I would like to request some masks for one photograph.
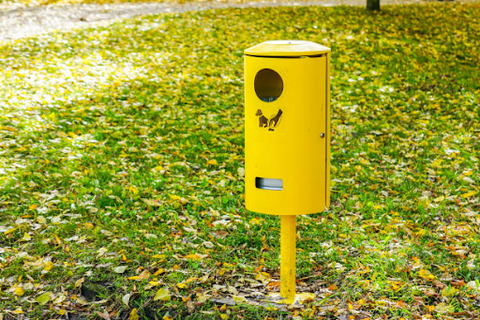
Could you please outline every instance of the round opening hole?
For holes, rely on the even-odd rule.
[[[256,75],[254,83],[255,92],[260,99],[265,102],[272,102],[278,99],[278,97],[282,94],[283,88],[283,83],[282,79],[278,73],[273,70],[269,69],[261,69]]]

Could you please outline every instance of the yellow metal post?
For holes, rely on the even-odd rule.
[[[290,304],[294,302],[295,298],[296,274],[296,268],[295,264],[296,258],[296,215],[281,215],[281,256],[280,279],[280,296],[286,300],[283,302]]]

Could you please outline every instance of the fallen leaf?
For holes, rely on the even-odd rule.
[[[42,305],[44,305],[50,301],[51,296],[51,292],[46,292],[40,295],[41,296],[36,297],[35,301],[41,304]]]
[[[218,164],[216,159],[212,159],[207,161],[207,165],[216,165]]]
[[[199,254],[195,253],[196,254],[191,254],[184,256],[185,259],[194,260],[200,260],[208,256],[208,255]]]
[[[445,304],[447,303],[442,302],[435,306],[435,311],[439,312],[440,313],[449,313],[453,312],[454,308],[455,307]]]
[[[129,301],[132,295],[134,294],[130,293],[127,293],[129,294],[125,294],[122,298],[122,302],[128,307]]]
[[[268,273],[264,272],[260,272],[256,275],[255,279],[263,283],[265,283],[269,282],[271,277],[270,276]]]
[[[46,224],[46,218],[42,216],[38,216],[37,219],[37,221],[41,224]]]
[[[133,276],[128,278],[130,280],[143,280],[147,279],[152,275],[147,271],[149,270],[144,270],[142,273],[137,276]]]
[[[46,261],[44,264],[44,270],[46,271],[50,271],[54,266],[54,264],[50,261]]]
[[[161,301],[169,301],[171,298],[170,292],[169,292],[168,288],[160,288],[156,293],[154,297],[154,301],[160,300]]]
[[[25,292],[23,288],[19,286],[17,286],[14,291],[17,296],[23,296]]]
[[[304,292],[306,293],[297,293],[295,296],[295,300],[299,302],[298,303],[302,304],[308,302],[314,301],[316,296],[315,295],[314,293],[308,293]]]
[[[465,193],[460,196],[464,198],[469,198],[477,194],[479,192],[475,191],[473,191],[471,192]]]
[[[130,312],[129,319],[130,320],[139,320],[139,315],[138,317],[137,309],[135,308]]]
[[[435,276],[431,274],[428,270],[422,269],[419,272],[419,276],[426,280],[428,280],[430,281],[436,278]]]
[[[467,287],[475,291],[475,292],[479,292],[480,294],[480,283],[477,279],[477,281],[471,281],[466,284]]]
[[[99,258],[105,254],[107,251],[108,253],[108,249],[104,247],[102,247],[98,249],[97,252],[97,258]]]
[[[450,297],[455,295],[459,290],[455,289],[455,287],[445,286],[447,287],[444,287],[441,294],[445,297]]]
[[[152,275],[156,276],[161,274],[165,272],[165,269],[161,268],[160,268]]]
[[[126,266],[121,266],[113,268],[113,271],[116,273],[122,274],[123,273],[127,270],[128,267]]]
[[[4,235],[7,235],[13,232],[19,228],[12,228],[4,232]]]
[[[86,228],[93,229],[94,227],[95,226],[91,223],[89,222],[85,222],[87,223],[84,223],[84,225]]]
[[[111,320],[110,315],[109,316],[108,312],[105,312],[103,313],[99,311],[96,311],[96,314],[103,319],[107,320]]]
[[[27,233],[23,234],[25,235],[20,239],[20,241],[24,241],[26,242],[31,240],[31,236]]]
[[[81,278],[75,282],[74,287],[76,289],[80,287],[84,282],[85,278],[83,277]]]
[[[243,296],[232,295],[232,299],[237,303],[243,303],[247,301],[247,299]]]

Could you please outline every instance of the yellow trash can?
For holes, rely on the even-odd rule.
[[[295,215],[317,213],[325,210],[330,201],[330,163],[329,70],[330,48],[308,41],[265,41],[264,42],[245,50],[245,162],[246,206],[248,210],[260,213],[276,215]]]

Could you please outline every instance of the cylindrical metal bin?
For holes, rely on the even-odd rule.
[[[265,42],[245,50],[245,154],[246,164],[245,177],[247,209],[259,213],[279,215],[295,215],[315,213],[325,210],[330,200],[330,130],[329,107],[329,70],[330,48],[308,41],[266,41]]]

